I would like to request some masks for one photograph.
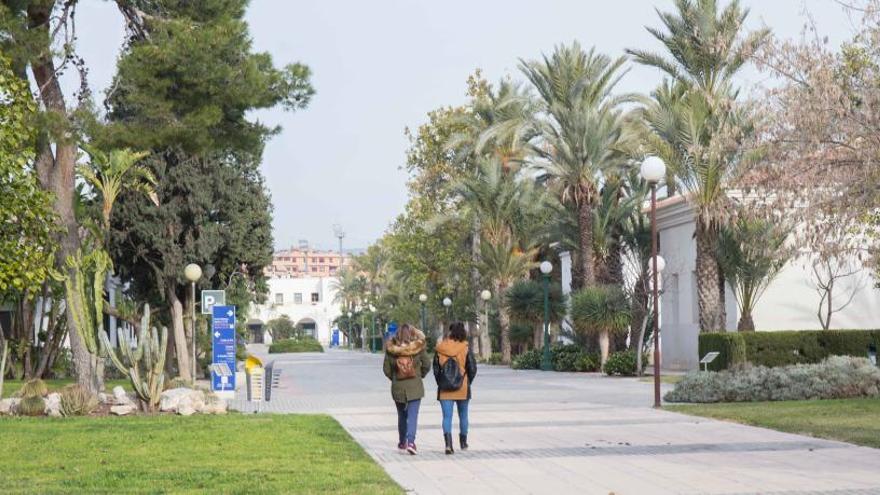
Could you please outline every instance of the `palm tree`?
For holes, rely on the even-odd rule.
[[[108,153],[88,145],[81,146],[90,155],[90,163],[77,166],[77,171],[82,177],[100,196],[102,204],[102,232],[106,235],[110,228],[110,216],[116,199],[122,191],[129,190],[140,192],[146,195],[154,204],[158,205],[158,197],[155,190],[156,181],[155,177],[148,167],[137,163],[148,155],[148,152],[135,152],[128,149],[112,150]]]
[[[536,264],[534,260],[538,250],[534,248],[522,250],[509,238],[496,243],[482,242],[481,247],[481,271],[493,284],[494,292],[499,301],[504,301],[509,287],[515,282],[524,278]],[[510,318],[510,312],[505,304],[499,304],[499,321],[501,332],[501,345],[502,363],[511,364]]]
[[[719,13],[718,0],[675,0],[676,12],[657,12],[665,28],[665,32],[659,29],[647,27],[648,31],[663,44],[672,59],[642,49],[627,49],[637,62],[660,69],[674,80],[699,89],[712,99],[724,94],[732,77],[744,66],[770,35],[770,29],[760,29],[741,36],[743,26],[750,9],[742,9],[738,0],[733,0]]]
[[[740,316],[737,331],[754,331],[755,327],[752,315],[755,306],[766,288],[778,274],[793,252],[784,244],[790,230],[778,223],[759,218],[742,215],[734,222],[721,230],[718,246],[718,259],[720,267],[733,288],[740,308]]]
[[[611,285],[600,285],[583,289],[572,296],[572,304],[571,311],[576,330],[583,333],[598,335],[601,352],[601,363],[603,368],[609,353],[610,335],[625,332],[631,321],[630,307],[625,295],[619,287]],[[640,352],[639,347],[635,352]]]
[[[476,234],[480,253],[477,268],[482,267],[481,273],[494,287],[496,296],[500,302],[507,287],[513,282],[526,276],[531,265],[527,265],[525,270],[519,272],[511,271],[511,266],[520,264],[523,260],[514,262],[511,257],[516,258],[531,254],[525,262],[533,262],[536,251],[534,247],[534,226],[539,223],[536,219],[544,213],[545,196],[530,178],[522,178],[499,159],[488,159],[482,161],[477,172],[456,183],[455,191],[460,203],[460,212],[472,225],[478,219],[479,230]],[[505,309],[501,321],[502,353],[507,364],[510,357],[509,318]],[[493,260],[483,259],[484,253],[491,253]]]
[[[586,52],[576,42],[569,46],[559,46],[549,58],[545,56],[541,61],[521,62],[520,68],[537,92],[540,111],[540,115],[527,123],[539,137],[532,142],[531,149],[538,159],[538,166],[547,176],[563,203],[572,205],[577,212],[579,256],[580,265],[578,286],[587,286],[595,284],[593,237],[593,213],[605,175],[618,170],[627,163],[627,143],[630,138],[621,104],[633,100],[632,96],[613,96],[611,93],[622,75],[623,58],[613,59],[592,50]]]
[[[671,58],[639,49],[626,50],[640,63],[659,68],[677,84],[657,100],[656,119],[648,124],[660,138],[655,143],[673,158],[669,163],[696,210],[697,274],[700,331],[716,331],[725,329],[722,276],[715,256],[719,227],[725,223],[727,208],[726,184],[745,158],[740,148],[742,137],[751,130],[743,112],[735,106],[737,92],[730,81],[769,36],[769,30],[763,29],[742,35],[743,24],[748,14],[748,9],[742,9],[736,0],[720,11],[717,0],[676,0],[676,12],[666,13],[658,12],[666,30],[647,28],[665,46]]]

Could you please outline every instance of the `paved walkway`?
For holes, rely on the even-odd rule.
[[[324,353],[274,356],[276,369],[282,369],[281,387],[273,392],[273,400],[262,407],[265,412],[323,412],[332,414],[404,489],[419,494],[659,494],[880,494],[880,450],[688,416],[652,409],[652,385],[633,379],[613,379],[591,374],[546,373],[482,366],[475,384],[471,412],[470,451],[444,456],[439,409],[432,380],[426,380],[427,396],[423,403],[417,442],[421,454],[415,457],[397,453],[396,417],[379,356],[341,350]],[[238,400],[232,406],[243,411],[253,410],[251,404]]]

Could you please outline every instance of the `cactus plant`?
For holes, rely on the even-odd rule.
[[[93,394],[86,388],[78,384],[71,384],[66,386],[61,390],[60,395],[61,413],[65,416],[82,416],[87,415],[94,411],[98,405],[98,401],[97,396]]]
[[[16,396],[23,398],[36,397],[45,397],[48,393],[48,388],[46,384],[43,380],[37,378],[29,380],[23,383]]]
[[[82,248],[73,255],[67,257],[68,276],[64,280],[67,308],[71,313],[76,324],[71,329],[79,334],[86,350],[90,356],[92,372],[90,387],[96,392],[103,389],[104,351],[99,336],[104,334],[103,321],[104,285],[107,273],[112,267],[112,262],[107,252],[101,249],[93,249],[84,254]]]
[[[129,378],[135,391],[142,402],[146,410],[153,411],[157,408],[163,387],[165,375],[164,371],[166,351],[168,339],[168,332],[166,327],[162,327],[161,336],[155,327],[150,327],[150,310],[149,305],[145,305],[143,314],[138,332],[136,345],[129,339],[127,333],[122,328],[118,329],[119,343],[118,349],[113,349],[110,344],[106,333],[100,331],[99,336],[103,348],[117,369]]]
[[[17,406],[17,410],[20,415],[29,416],[40,416],[44,414],[46,405],[42,396],[36,395],[28,396],[22,399]]]

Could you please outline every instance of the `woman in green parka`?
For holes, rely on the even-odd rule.
[[[398,449],[414,456],[417,452],[415,441],[420,404],[424,394],[423,379],[432,367],[426,351],[426,342],[424,333],[405,323],[387,344],[383,368],[384,373],[391,382],[391,394],[397,408],[399,438]]]

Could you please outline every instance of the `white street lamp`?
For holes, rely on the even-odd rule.
[[[657,183],[665,177],[666,169],[665,162],[660,158],[656,156],[648,156],[643,161],[640,168],[640,174],[644,180],[650,183]]]
[[[540,270],[542,274],[547,275],[551,273],[553,269],[553,266],[551,262],[547,261],[543,261],[540,265]]]
[[[665,259],[661,256],[657,254],[656,260],[658,273],[662,273],[665,269],[666,265]]]
[[[424,303],[428,300],[428,296],[425,294],[423,293],[419,295],[419,301],[423,303]]]
[[[647,156],[640,166],[640,175],[650,184],[651,194],[651,212],[650,216],[651,226],[651,252],[652,264],[651,269],[652,291],[654,310],[652,321],[654,342],[654,408],[661,408],[660,381],[660,364],[659,329],[658,317],[659,313],[659,301],[658,278],[659,273],[665,266],[665,262],[657,253],[656,192],[658,182],[665,177],[666,166],[662,159],[656,156]]]
[[[443,305],[446,307],[450,307],[452,304],[452,300],[448,297],[447,297],[443,299]]]
[[[483,301],[488,301],[491,299],[492,295],[490,291],[483,289],[485,290],[481,291],[480,296]]]
[[[191,367],[193,386],[195,386],[196,376],[196,325],[195,314],[196,298],[195,285],[202,275],[202,269],[198,264],[190,263],[184,269],[184,276],[191,284],[191,313],[192,363]]]

